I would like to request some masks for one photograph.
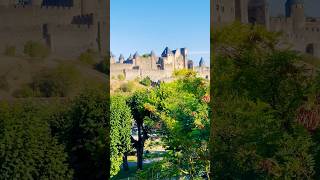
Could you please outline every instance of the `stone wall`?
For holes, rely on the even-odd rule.
[[[96,29],[92,27],[89,28],[87,25],[83,25],[79,26],[75,25],[66,25],[64,26],[55,26],[50,28],[49,33],[51,41],[51,47],[52,53],[58,56],[59,57],[70,58],[79,56],[82,52],[85,52],[88,48],[98,50],[98,48],[96,40]]]
[[[69,58],[72,57],[76,57],[81,53],[90,48],[101,51],[105,57],[107,54],[108,45],[107,36],[108,35],[107,28],[107,13],[106,11],[107,5],[105,1],[95,0],[96,1],[88,0],[83,1],[83,8],[80,7],[80,0],[74,0],[74,7],[40,7],[39,5],[29,6],[17,6],[11,5],[7,6],[5,2],[0,3],[0,54],[4,51],[6,46],[15,46],[18,53],[22,53],[25,42],[32,40],[46,45],[51,48],[51,52],[56,56]],[[80,15],[82,13],[93,13],[93,24],[89,26],[87,25],[77,25],[71,24],[74,16]]]
[[[18,54],[22,54],[23,52],[24,46],[26,42],[31,40],[39,42],[44,43],[43,39],[42,38],[42,32],[40,27],[38,26],[29,27],[21,29],[17,28],[4,28],[0,29],[0,40],[1,38],[0,47],[0,53],[3,53],[7,45],[8,46],[15,46]]]

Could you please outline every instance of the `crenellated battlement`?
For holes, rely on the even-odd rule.
[[[243,23],[247,23],[263,25],[270,31],[279,31],[283,33],[285,41],[291,44],[293,49],[302,53],[306,53],[320,58],[320,17],[307,17],[305,14],[305,4],[304,0],[295,1],[287,0],[285,7],[285,15],[275,17],[271,17],[268,10],[269,8],[268,4],[266,0],[215,0],[216,7],[214,10],[215,18],[212,20],[216,27],[225,25],[237,20]]]

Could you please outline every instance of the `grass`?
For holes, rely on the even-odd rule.
[[[124,171],[122,168],[120,171],[115,177],[111,178],[111,180],[128,180],[126,179],[130,178],[130,180],[136,179],[134,177],[137,172],[137,167],[135,166],[131,166],[133,167],[130,167],[129,171]],[[143,166],[143,169],[147,169],[151,167],[152,165],[152,163],[148,164],[144,164]]]

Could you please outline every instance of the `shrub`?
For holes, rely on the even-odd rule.
[[[173,76],[176,77],[180,77],[183,76],[181,77],[186,76],[195,76],[196,74],[196,72],[188,69],[183,69],[181,70],[176,70],[173,72]]]
[[[13,92],[12,95],[14,97],[19,98],[23,98],[32,97],[36,96],[37,93],[33,91],[33,90],[29,85],[25,85],[23,86],[19,89]]]
[[[101,72],[107,74],[108,74],[109,68],[108,63],[107,65],[107,60],[105,57],[105,59],[101,61],[96,65],[96,69]]]
[[[87,51],[82,53],[81,55],[80,53],[79,60],[82,62],[86,64],[93,65],[96,63],[96,59],[98,58],[98,54],[93,50],[92,49],[88,49]]]
[[[78,88],[78,83],[80,79],[80,74],[77,69],[72,66],[62,65],[52,69],[45,69],[34,76],[31,83],[24,86],[20,89],[16,90],[13,94],[14,97],[21,97],[19,98],[26,97],[66,97],[74,94]]]
[[[24,46],[24,53],[30,57],[33,58],[46,58],[50,53],[50,49],[46,46],[40,43],[32,41],[28,41]]]
[[[45,119],[47,115],[46,109],[39,106],[32,102],[26,102],[24,103],[13,103],[12,105],[8,103],[0,103],[0,160],[0,179],[72,179],[73,172],[67,163],[67,153],[64,152],[64,146],[58,143],[57,139],[50,134],[50,130],[48,124]]]
[[[135,86],[133,82],[129,82],[124,84],[123,83],[120,87],[120,90],[123,92],[132,92],[133,91]]]
[[[14,46],[6,46],[4,53],[6,56],[15,56],[16,54],[16,47]]]
[[[122,74],[120,74],[117,76],[119,81],[120,79],[121,81],[125,80],[125,76]]]
[[[152,82],[150,78],[151,77],[146,76],[148,77],[146,77],[140,81],[140,84],[147,86],[150,86]]]
[[[35,92],[39,92],[39,96],[44,97],[65,97],[70,95],[76,87],[77,85],[78,80],[80,79],[80,75],[77,69],[76,70],[73,66],[63,65],[59,65],[59,66],[53,69],[48,69],[41,72],[35,76],[34,75],[33,81],[31,84],[31,86],[34,91]]]

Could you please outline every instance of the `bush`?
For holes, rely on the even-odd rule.
[[[108,179],[110,165],[109,161],[110,157],[110,149],[109,151],[110,140],[109,117],[108,113],[110,109],[109,100],[106,91],[94,88],[85,91],[74,99],[69,106],[71,108],[60,118],[67,120],[66,124],[62,131],[60,138],[65,142],[69,156],[70,164],[74,171],[74,179]]]
[[[148,77],[146,77],[140,81],[140,84],[147,86],[151,86],[152,81],[151,81],[150,77],[146,76]]]
[[[77,69],[76,70],[73,66],[61,65],[53,69],[51,69],[45,70],[41,72],[33,78],[33,82],[31,84],[32,89],[36,92],[39,92],[38,96],[45,97],[65,97],[71,95],[71,94],[76,87],[77,89],[77,84],[80,78],[80,74]]]
[[[14,46],[6,46],[4,53],[6,56],[15,56],[16,54],[16,47]]]
[[[129,82],[124,84],[123,83],[120,87],[120,90],[123,92],[132,92],[133,91],[135,86],[133,82]]]
[[[194,76],[196,75],[196,72],[188,69],[183,69],[179,70],[176,70],[173,72],[173,76],[176,77],[192,76]]]
[[[67,153],[64,152],[64,146],[58,143],[55,137],[51,136],[48,124],[45,120],[47,113],[43,113],[47,110],[39,107],[33,103],[14,103],[12,106],[7,103],[0,103],[0,179],[72,179],[72,171],[67,163]]]
[[[23,86],[19,89],[13,92],[12,95],[13,97],[20,98],[24,98],[37,96],[34,94],[38,94],[34,92],[32,88],[28,85],[25,85]]]
[[[45,69],[34,76],[31,83],[14,92],[12,96],[21,98],[24,97],[66,97],[74,94],[78,88],[78,83],[80,79],[80,74],[77,69],[72,66],[64,65],[62,64],[55,68],[51,69]]]
[[[79,60],[84,63],[86,64],[93,65],[96,63],[98,56],[98,55],[94,50],[90,49],[86,50],[88,51],[82,53],[79,57]]]
[[[24,49],[24,53],[30,57],[33,58],[46,58],[50,53],[50,49],[46,46],[40,43],[32,41],[29,41],[25,44]]]
[[[96,65],[96,69],[101,72],[107,74],[108,74],[109,68],[106,57],[105,59],[101,61]]]
[[[119,81],[120,79],[121,81],[125,80],[125,76],[122,74],[120,74],[117,76]]]

